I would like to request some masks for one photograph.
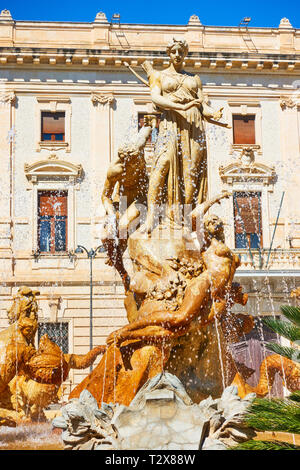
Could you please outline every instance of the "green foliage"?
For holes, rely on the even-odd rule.
[[[282,399],[271,398],[273,399],[256,398],[253,402],[245,418],[247,425],[258,431],[269,431],[286,432],[296,434],[300,434],[300,390],[291,394],[288,398]],[[286,305],[281,307],[282,313],[288,321],[272,318],[263,319],[263,323],[278,334],[288,339],[292,342],[300,341],[300,308]],[[300,450],[300,446],[289,444],[284,442],[250,440],[235,447],[234,450]],[[276,343],[265,343],[267,349],[291,360],[300,363],[300,350],[296,348],[283,346]]]
[[[267,318],[263,320],[264,324],[280,335],[283,336],[293,342],[300,340],[300,328],[296,326],[295,326],[289,322],[280,320],[278,319],[271,318]]]
[[[296,401],[296,402],[300,402],[300,390],[299,390],[297,391],[296,391],[290,394],[289,396],[289,400]]]
[[[288,432],[298,434],[300,434],[300,402],[296,400],[291,400],[290,398],[284,399],[264,399],[256,398],[252,404],[246,417],[245,420],[248,425],[258,431],[275,431]],[[299,399],[300,395],[297,391],[297,398]]]
[[[266,348],[272,351],[277,354],[279,354],[282,356],[287,357],[287,358],[300,363],[300,350],[297,350],[294,348],[289,347],[280,345],[276,343],[265,343]]]
[[[293,323],[300,327],[300,308],[298,307],[291,306],[287,305],[283,306],[281,306],[281,310],[284,316]]]
[[[288,321],[284,321],[279,319],[271,318],[267,318],[263,319],[263,323],[278,334],[288,339],[292,342],[300,341],[300,308],[287,305],[281,307],[282,314],[286,317]],[[300,363],[300,350],[295,348],[291,347],[282,346],[276,343],[265,343],[267,348],[275,353],[288,358],[289,359]]]
[[[254,440],[250,440],[240,444],[236,447],[235,447],[231,450],[253,450],[257,451],[260,450],[264,451],[269,450],[273,451],[276,450],[300,450],[300,446],[278,441],[266,441]]]

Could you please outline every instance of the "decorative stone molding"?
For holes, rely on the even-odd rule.
[[[47,103],[48,107],[51,112],[55,112],[57,111],[58,103],[70,103],[70,97],[66,96],[54,95],[43,95],[41,96],[37,96],[36,100],[37,98],[38,103]]]
[[[154,65],[166,67],[170,64],[166,53],[162,54],[151,50],[151,46],[146,50],[141,51],[137,57],[134,53],[130,55],[127,49],[121,49],[111,53],[110,49],[111,45],[107,44],[105,55],[96,49],[91,55],[91,48],[81,48],[70,54],[69,49],[62,48],[29,48],[24,55],[20,56],[20,52],[19,48],[11,46],[9,52],[2,51],[0,59],[0,66],[8,63],[28,67],[29,64],[38,66],[41,62],[41,58],[53,68],[60,68],[63,64],[72,67],[76,67],[84,65],[87,69],[97,67],[106,68],[110,70],[112,66],[116,68],[123,67],[124,60],[134,66],[140,66],[146,60],[153,61]],[[214,51],[206,51],[199,53],[193,50],[193,56],[189,55],[185,61],[187,67],[192,68],[227,70],[241,70],[245,72],[250,68],[252,73],[259,73],[264,70],[269,74],[275,75],[280,74],[289,74],[298,68],[298,62],[292,63],[287,59],[285,54],[278,55],[276,50],[273,58],[266,59],[264,53],[245,61],[244,53],[233,51],[225,55],[223,51],[218,52]],[[192,30],[195,28],[204,29],[200,22],[189,22],[188,29]],[[104,27],[106,23],[96,22],[94,26]],[[282,28],[281,33],[290,33],[290,29]],[[292,49],[291,54],[296,52]]]
[[[112,105],[115,100],[116,99],[112,96],[114,95],[104,94],[100,94],[92,93],[91,96],[91,100],[94,106],[99,104],[103,105],[107,104]]]
[[[33,183],[38,183],[39,181],[60,180],[67,180],[72,183],[81,178],[82,177],[83,169],[81,164],[77,165],[64,161],[56,159],[49,159],[36,162],[32,164],[24,163],[24,168],[25,174],[28,180]]]
[[[282,109],[283,110],[290,108],[290,109],[295,107],[296,105],[297,107],[297,102],[290,97],[281,97],[279,102]]]
[[[264,164],[260,163],[254,161],[254,154],[252,149],[247,148],[241,153],[240,160],[232,162],[227,165],[219,165],[219,174],[223,182],[229,185],[233,185],[234,183],[247,182],[263,183],[264,185],[268,185],[274,183],[275,178],[276,174],[275,170],[273,166],[268,166]]]
[[[189,19],[188,25],[191,26],[191,25],[194,26],[201,26],[202,24],[198,16],[194,14],[195,15],[191,15]]]
[[[108,21],[105,13],[103,12],[98,12],[96,15],[94,22],[97,23],[108,23]]]
[[[5,93],[2,93],[0,96],[0,105],[3,104],[9,104],[13,106],[16,104],[16,96],[14,92],[9,92]]]
[[[9,10],[7,9],[5,9],[1,11],[0,16],[0,21],[13,21],[13,19]]]
[[[50,311],[50,321],[53,322],[57,322],[58,314],[58,310],[60,306],[62,298],[56,294],[49,299],[48,303]]]
[[[241,152],[240,157],[239,157],[241,162],[245,167],[249,166],[254,163],[255,158],[254,149],[250,146],[248,147],[244,147]]]
[[[279,25],[279,29],[287,28],[289,29],[293,29],[293,27],[290,22],[288,18],[284,17],[285,18],[282,18]]]

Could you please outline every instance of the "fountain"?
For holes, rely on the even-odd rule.
[[[148,173],[143,152],[147,140],[157,125],[157,114],[145,116],[144,125],[134,139],[119,147],[118,156],[109,168],[102,196],[106,217],[102,238],[108,257],[108,263],[119,272],[124,286],[128,325],[110,334],[105,345],[98,346],[83,357],[63,354],[46,336],[40,343],[38,352],[31,342],[37,327],[36,291],[19,291],[18,314],[12,309],[9,315],[12,326],[0,335],[6,358],[1,370],[1,385],[7,396],[6,405],[1,401],[0,419],[8,425],[22,418],[34,419],[42,414],[44,408],[56,400],[59,388],[71,368],[88,367],[99,354],[104,354],[99,363],[85,379],[71,391],[68,402],[53,421],[53,427],[63,429],[62,439],[66,449],[106,450],[111,449],[226,449],[253,437],[253,430],[244,424],[243,418],[255,395],[265,396],[267,371],[289,370],[290,364],[285,365],[272,356],[262,363],[261,380],[256,388],[246,384],[251,370],[233,359],[229,346],[253,328],[252,316],[232,314],[232,308],[235,303],[246,305],[247,296],[233,279],[241,260],[226,246],[222,219],[206,212],[213,206],[232,196],[227,192],[207,198],[207,161],[204,121],[228,129],[228,124],[220,122],[223,110],[213,111],[204,100],[200,78],[184,72],[181,67],[188,50],[187,42],[174,39],[167,47],[171,65],[163,71],[155,70],[148,61],[143,64],[148,82],[131,69],[150,89],[153,105],[161,114],[152,170]],[[9,347],[18,354],[18,366],[12,361],[8,372]],[[132,265],[131,273],[125,266],[123,255],[127,249]]]

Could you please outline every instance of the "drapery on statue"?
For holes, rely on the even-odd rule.
[[[43,409],[53,402],[57,402],[59,398],[59,390],[62,383],[67,377],[70,369],[80,369],[85,368],[92,364],[98,355],[105,351],[105,346],[98,346],[84,355],[64,354],[58,346],[45,335],[41,338],[38,350],[34,347],[34,339],[38,326],[38,308],[36,296],[40,293],[27,287],[21,287],[14,298],[12,307],[8,311],[8,320],[11,325],[0,333],[0,425],[15,426],[18,421],[45,420]]]
[[[207,162],[205,133],[203,119],[214,120],[215,124],[227,127],[227,124],[221,124],[217,122],[222,116],[222,108],[215,113],[208,107],[203,95],[202,84],[200,77],[186,72],[182,70],[184,59],[188,51],[187,41],[174,39],[167,47],[167,53],[170,58],[170,64],[168,68],[162,71],[154,70],[148,61],[144,62],[143,67],[148,75],[151,98],[154,105],[162,113],[157,144],[153,161],[153,168],[150,176],[148,196],[148,212],[144,230],[149,233],[153,229],[155,222],[155,206],[160,203],[167,202],[167,214],[170,219],[181,224],[183,206],[194,206],[205,201],[207,194]],[[167,191],[163,191],[166,182]]]

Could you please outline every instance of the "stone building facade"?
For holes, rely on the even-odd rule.
[[[125,66],[125,61],[142,74],[141,63],[147,59],[158,69],[169,65],[165,47],[174,36],[184,38],[189,43],[189,53],[185,62],[185,70],[200,75],[205,95],[213,108],[224,107],[224,122],[232,123],[232,130],[206,124],[208,154],[209,196],[228,188],[235,195],[214,209],[225,221],[227,244],[241,255],[242,265],[235,276],[249,294],[248,306],[237,310],[259,315],[278,315],[280,305],[288,302],[291,289],[300,285],[300,175],[300,30],[295,29],[285,17],[281,20],[278,28],[226,27],[203,26],[196,15],[191,16],[187,25],[155,25],[123,24],[115,20],[109,21],[104,13],[98,13],[94,21],[87,23],[14,21],[8,9],[0,13],[0,293],[0,329],[7,326],[6,310],[18,288],[23,284],[40,289],[40,335],[45,331],[58,335],[66,351],[77,353],[87,352],[90,342],[90,262],[85,254],[74,254],[77,244],[89,249],[100,246],[104,212],[101,202],[101,194],[108,166],[117,153],[118,146],[133,135],[143,114],[153,111],[149,91]],[[93,345],[102,344],[110,332],[126,323],[122,285],[116,272],[105,264],[106,254],[99,251],[93,262]],[[86,371],[73,371],[66,385],[66,393],[86,375]],[[154,144],[150,141],[144,151],[150,163]],[[250,209],[255,215],[255,226],[245,219]],[[240,342],[238,354],[247,355],[246,342]],[[53,196],[60,210],[53,209]]]

